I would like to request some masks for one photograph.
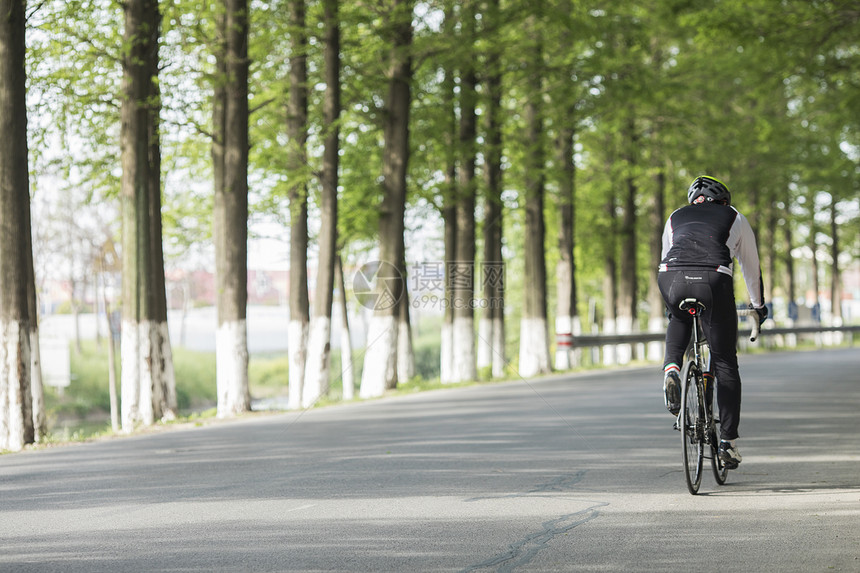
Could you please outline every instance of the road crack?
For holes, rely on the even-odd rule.
[[[609,506],[608,502],[593,501],[588,508],[544,522],[540,531],[536,531],[509,545],[507,550],[478,563],[463,569],[463,573],[478,571],[484,569],[493,569],[499,572],[508,572],[528,563],[557,536],[565,534],[576,527],[592,520],[600,515],[599,508]],[[546,497],[542,494],[570,491],[585,478],[587,470],[581,470],[572,474],[563,475],[534,487],[525,492],[502,495],[477,497],[466,499],[467,502],[533,497]]]
[[[583,510],[542,523],[542,530],[528,535],[522,539],[510,545],[508,550],[486,560],[463,569],[463,573],[477,571],[483,569],[492,568],[501,573],[509,572],[520,566],[527,564],[556,537],[570,531],[576,527],[592,520],[600,515],[599,508],[609,506],[609,502],[596,502],[595,504]]]

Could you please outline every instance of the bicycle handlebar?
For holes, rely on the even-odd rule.
[[[736,312],[740,316],[748,316],[753,317],[751,329],[750,341],[755,343],[760,333],[760,325],[758,321],[758,313],[754,309],[750,308],[751,309],[741,309]]]

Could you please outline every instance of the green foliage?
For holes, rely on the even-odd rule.
[[[860,188],[860,49],[857,38],[858,12],[845,2],[796,0],[736,0],[576,2],[557,0],[499,2],[501,12],[491,18],[485,2],[433,0],[416,5],[410,135],[409,208],[420,225],[437,226],[447,166],[460,150],[456,129],[460,73],[471,63],[479,69],[478,117],[487,109],[486,83],[491,56],[498,53],[503,74],[505,245],[507,287],[508,357],[516,357],[523,284],[524,221],[522,209],[528,152],[538,143],[546,149],[545,167],[548,269],[551,282],[555,267],[560,167],[556,145],[565,128],[575,128],[576,258],[581,316],[604,314],[613,301],[604,299],[605,261],[620,254],[621,191],[630,183],[636,186],[637,285],[641,300],[655,265],[647,243],[661,228],[652,221],[657,174],[667,181],[665,215],[684,202],[686,185],[693,176],[706,171],[728,182],[738,207],[753,221],[764,258],[776,261],[766,282],[779,288],[786,256],[801,243],[811,251],[832,242],[829,209],[837,210],[839,242],[853,262],[860,254],[858,203]],[[110,0],[47,0],[35,3],[29,16],[27,66],[31,164],[36,191],[53,186],[70,201],[61,208],[79,219],[104,219],[97,243],[118,233],[95,207],[115,200],[119,187],[119,105],[123,16],[121,3]],[[211,240],[212,170],[210,163],[213,88],[225,80],[214,71],[215,31],[221,3],[196,0],[162,2],[161,72],[165,250],[170,258],[205,253]],[[323,45],[320,2],[309,0],[307,17],[310,126],[308,166],[298,171],[286,168],[286,108],[292,37],[285,0],[251,1],[250,76],[250,197],[252,220],[287,225],[287,187],[297,181],[308,183],[313,231],[322,145]],[[339,240],[347,255],[376,248],[391,15],[386,3],[344,2],[340,3],[342,87]],[[87,350],[74,358],[75,380],[66,397],[52,396],[55,412],[77,413],[106,407],[106,357]],[[181,408],[195,408],[214,401],[214,357],[176,349],[174,359]],[[286,358],[251,357],[252,392],[275,393],[285,390]],[[434,334],[416,333],[416,367],[422,380],[438,378],[438,328]],[[535,142],[525,138],[524,101],[540,86],[545,131]],[[474,45],[465,37],[461,17],[473,7],[481,10]],[[486,124],[479,120],[478,167],[483,168]],[[525,58],[540,43],[543,55],[537,66]],[[795,233],[793,246],[774,230],[787,226]],[[333,375],[332,394],[340,388],[339,376]],[[357,380],[362,352],[356,351]]]

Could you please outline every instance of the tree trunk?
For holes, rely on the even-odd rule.
[[[627,149],[624,160],[626,167],[624,204],[620,232],[621,245],[620,268],[620,278],[618,292],[618,315],[616,319],[616,332],[620,334],[631,334],[634,330],[636,318],[636,308],[638,299],[637,286],[637,244],[636,227],[637,223],[636,198],[638,191],[633,174],[636,167],[635,155],[637,147],[637,137],[635,131],[635,122],[631,116],[627,122],[623,135]],[[629,363],[633,357],[632,344],[623,344],[618,346],[618,363],[623,364]]]
[[[107,318],[108,330],[108,375],[110,415],[112,431],[115,433],[120,430],[120,424],[118,403],[116,389],[116,378],[115,333],[111,317],[111,310],[107,295],[107,289],[103,287],[103,295],[105,314]]]
[[[336,278],[340,295],[342,321],[341,326],[341,371],[343,394],[343,400],[352,400],[354,397],[354,365],[352,355],[352,348],[350,328],[348,314],[348,308],[342,260],[339,254],[336,258]]]
[[[26,198],[24,226],[25,253],[24,254],[27,277],[26,282],[30,328],[31,370],[30,374],[31,402],[34,433],[34,440],[41,443],[47,435],[47,424],[41,363],[41,355],[39,337],[39,317],[38,300],[36,291],[35,272],[33,260],[32,235],[32,223],[28,193]]]
[[[796,287],[794,262],[792,254],[793,244],[793,235],[791,222],[787,213],[786,216],[781,222],[783,233],[784,244],[785,280],[785,287],[787,303],[787,312],[786,327],[793,328],[798,317],[798,311]],[[786,334],[786,345],[790,348],[796,347],[798,337],[794,334]]]
[[[404,280],[402,285],[403,291],[398,304],[398,332],[397,363],[397,381],[405,383],[412,379],[415,375],[415,360],[411,327],[410,302],[408,288],[408,282]],[[401,268],[406,268],[405,262]]]
[[[839,266],[839,261],[840,249],[837,218],[838,218],[837,200],[835,196],[831,196],[830,215],[831,245],[831,324],[835,326],[842,326],[843,322],[843,318],[841,300],[842,296],[841,273]],[[837,339],[841,341],[841,337],[837,335]]]
[[[662,245],[662,233],[666,219],[665,210],[665,193],[666,181],[665,172],[661,169],[654,177],[655,189],[650,217],[649,251],[650,261],[648,276],[649,332],[657,332],[665,329],[665,305],[657,281],[657,269],[661,261]],[[662,342],[653,342],[648,344],[648,359],[657,363],[663,359]]]
[[[323,157],[321,197],[320,202],[321,227],[319,237],[319,257],[313,320],[310,331],[307,366],[303,392],[303,407],[309,407],[321,396],[328,392],[332,308],[337,240],[337,199],[339,152],[339,133],[337,121],[340,114],[340,38],[337,0],[324,0],[325,36],[324,49],[326,88],[324,104],[324,127],[325,139]]]
[[[777,256],[776,251],[778,220],[777,207],[770,191],[767,194],[766,220],[764,236],[764,242],[762,246],[763,254],[763,270],[765,274],[764,280],[765,296],[765,300],[772,301],[774,297],[774,279],[776,276],[776,266]]]
[[[389,264],[381,266],[378,280],[389,285],[395,304],[378,306],[371,319],[368,331],[368,348],[366,352],[360,392],[362,398],[378,396],[397,382],[396,355],[398,346],[397,303],[402,295],[405,269],[397,268],[405,259],[403,250],[404,216],[406,197],[406,178],[409,154],[409,112],[411,96],[412,66],[411,53],[412,35],[412,0],[391,0],[392,43],[389,59],[387,108],[384,123],[383,178],[379,222],[380,260]]]
[[[460,163],[456,213],[457,232],[456,245],[456,258],[453,262],[453,279],[452,290],[454,307],[453,338],[453,382],[471,381],[477,378],[475,350],[474,316],[474,296],[476,272],[475,217],[475,205],[476,183],[475,179],[477,119],[476,112],[476,77],[471,48],[462,65],[460,88],[460,112],[459,143]],[[463,44],[472,47],[474,42],[475,20],[474,3],[468,2],[461,9],[461,31]]]
[[[562,175],[559,185],[559,210],[560,214],[559,239],[560,258],[557,269],[556,351],[555,360],[555,369],[560,370],[568,369],[575,364],[572,343],[572,336],[581,332],[577,310],[574,250],[575,198],[575,166],[573,162],[574,145],[573,112],[572,108],[567,115],[567,127],[562,128],[558,143],[559,157]]]
[[[289,191],[290,215],[290,321],[288,330],[289,342],[289,407],[295,409],[312,405],[319,397],[311,395],[307,401],[303,395],[306,364],[309,324],[309,303],[307,267],[308,227],[308,188],[303,176],[307,162],[307,133],[308,111],[307,78],[307,42],[305,20],[305,0],[292,0],[289,4],[292,39],[290,62],[290,89],[287,113],[287,160],[288,168],[296,182],[291,183]]]
[[[795,276],[795,270],[794,259],[792,253],[794,246],[793,232],[791,224],[787,216],[783,223],[783,232],[785,247],[785,261],[786,283],[786,291],[789,304],[796,305],[797,299],[797,290]]]
[[[442,84],[442,107],[445,114],[443,139],[445,143],[445,164],[444,187],[442,202],[442,216],[444,227],[444,259],[445,275],[443,296],[445,301],[440,350],[440,380],[443,384],[454,382],[454,345],[453,338],[454,324],[453,291],[450,278],[451,266],[457,257],[456,244],[457,236],[456,181],[457,175],[455,137],[457,123],[454,97],[455,89],[455,72],[452,65],[448,64],[444,70],[444,78]],[[453,2],[445,2],[445,16],[443,26],[444,33],[449,37],[453,37],[456,29]]]
[[[615,334],[617,294],[618,289],[617,280],[617,263],[615,238],[617,229],[616,203],[613,189],[609,191],[610,195],[607,201],[606,210],[609,223],[609,228],[605,236],[604,245],[605,259],[603,289],[604,308],[603,319],[603,334]],[[605,365],[616,365],[616,347],[612,345],[603,346],[603,361]]]
[[[521,376],[528,377],[550,371],[547,313],[547,299],[545,249],[544,192],[544,165],[542,101],[542,46],[536,38],[531,58],[532,79],[528,99],[525,105],[526,141],[529,146],[526,152],[525,201],[525,296],[520,333],[519,372]]]
[[[74,270],[71,270],[69,279],[70,291],[70,303],[72,312],[73,324],[73,336],[75,352],[79,355],[82,353],[80,330],[80,303],[78,297],[78,282],[74,275]]]
[[[500,377],[504,375],[506,364],[504,326],[504,289],[505,269],[502,254],[503,207],[501,195],[502,189],[502,113],[501,103],[502,87],[502,72],[499,47],[494,44],[487,58],[488,77],[485,81],[487,96],[485,115],[486,119],[485,160],[486,197],[484,207],[486,215],[483,227],[484,251],[483,257],[484,261],[482,283],[486,305],[479,324],[477,363],[479,369],[490,368],[492,377]],[[499,0],[492,0],[486,5],[486,25],[489,33],[495,33],[499,25]]]
[[[248,383],[247,308],[247,285],[248,155],[248,11],[247,0],[225,0],[221,28],[221,44],[216,55],[218,74],[215,88],[213,158],[215,177],[214,230],[216,253],[217,313],[216,358],[217,413],[219,417],[228,417],[250,410],[250,396]]]
[[[162,206],[161,187],[160,112],[161,108],[160,90],[156,81],[152,85],[152,95],[148,126],[150,173],[148,185],[149,191],[150,251],[153,259],[152,296],[151,316],[147,318],[151,321],[152,377],[152,398],[149,403],[153,419],[171,420],[177,418],[177,402],[174,370],[167,318],[167,306],[162,231],[161,204]],[[159,69],[158,38],[161,22],[161,15],[158,9],[158,2],[154,2],[150,14],[153,37],[149,47],[150,51],[149,64],[150,78],[157,77]]]
[[[0,78],[4,79],[0,87],[0,216],[0,329],[0,350],[5,358],[0,363],[0,450],[21,450],[25,445],[35,441],[32,405],[31,376],[31,336],[33,320],[28,302],[28,292],[36,287],[31,283],[27,266],[32,267],[32,254],[28,249],[29,189],[26,100],[25,45],[25,6],[23,0],[1,0],[0,6]]]
[[[149,120],[148,99],[152,93],[152,80],[148,63],[152,34],[146,32],[151,22],[150,12],[155,7],[152,0],[131,0],[124,5],[125,15],[124,42],[128,49],[123,60],[123,95],[121,107],[121,158],[122,162],[121,199],[123,220],[121,384],[122,428],[128,433],[140,422],[151,422],[146,416],[151,413],[151,325],[147,319],[151,314],[153,264],[150,237],[149,181],[150,177]]]
[[[815,198],[816,192],[811,190],[807,200],[809,207],[809,219],[810,247],[812,251],[813,296],[813,315],[820,323],[821,317],[820,292],[821,292],[820,277],[820,270],[818,258],[818,249],[817,240],[818,228],[815,220],[816,212]]]

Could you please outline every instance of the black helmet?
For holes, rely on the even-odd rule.
[[[698,197],[704,197],[704,200],[711,202],[724,202],[731,205],[731,194],[726,185],[720,181],[712,177],[702,175],[693,180],[688,190],[688,202],[693,203]]]

